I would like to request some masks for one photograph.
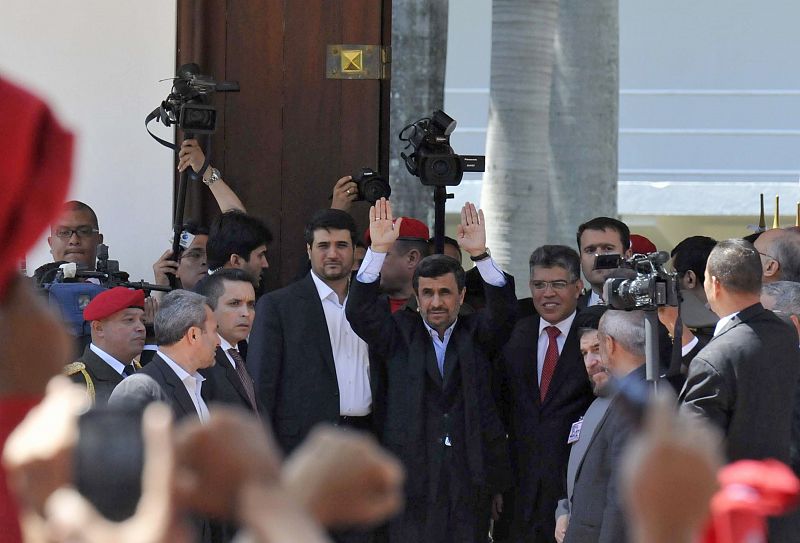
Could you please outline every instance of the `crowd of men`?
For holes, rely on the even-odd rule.
[[[624,542],[631,529],[620,490],[620,458],[639,425],[635,398],[647,398],[645,312],[616,310],[604,304],[603,286],[614,270],[595,269],[596,256],[655,252],[655,246],[619,220],[598,216],[578,226],[576,246],[544,245],[530,252],[529,299],[516,300],[513,279],[490,256],[483,213],[468,202],[462,210],[456,239],[447,238],[444,254],[433,254],[428,226],[415,218],[393,216],[390,202],[380,199],[370,210],[370,226],[362,239],[348,210],[358,187],[347,177],[334,186],[333,207],[314,213],[305,226],[308,274],[289,285],[255,299],[272,234],[260,219],[250,216],[216,170],[210,167],[203,177],[223,211],[208,229],[187,224],[190,241],[176,259],[168,250],[153,266],[155,284],[167,285],[171,273],[181,287],[147,304],[143,292],[118,286],[98,294],[82,311],[91,328],[91,342],[65,373],[85,388],[96,406],[108,404],[140,409],[154,401],[168,402],[176,419],[211,420],[209,406],[218,402],[239,407],[267,425],[284,454],[295,452],[318,424],[326,423],[374,435],[405,466],[405,508],[381,527],[347,527],[330,532],[335,541],[484,542],[491,528],[496,542]],[[745,239],[719,241],[699,235],[685,239],[670,252],[682,295],[681,308],[660,307],[658,373],[678,395],[682,411],[699,416],[723,433],[726,461],[775,458],[800,471],[800,348],[800,230],[775,228]],[[87,204],[72,201],[51,228],[50,244],[54,260],[72,262],[93,270],[102,235],[96,214]],[[203,541],[230,541],[237,526],[202,517],[195,525]],[[199,169],[205,160],[196,142],[188,141],[181,150],[179,167]],[[792,514],[771,521],[771,541],[792,541]],[[475,264],[468,272],[461,266],[464,256]]]

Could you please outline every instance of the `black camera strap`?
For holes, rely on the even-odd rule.
[[[159,119],[160,115],[161,107],[159,106],[150,113],[145,119],[145,127],[149,135],[162,145],[171,149],[177,152],[179,148],[174,144],[163,139],[157,136],[150,131],[148,126],[151,121],[155,119]]]

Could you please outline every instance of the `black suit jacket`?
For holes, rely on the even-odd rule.
[[[740,311],[699,353],[690,364],[686,382],[680,396],[684,409],[703,416],[721,429],[726,437],[726,452],[729,460],[774,458],[784,462],[789,461],[792,408],[800,370],[800,355],[796,330],[757,303]]]
[[[116,386],[122,382],[123,378],[120,374],[95,353],[87,345],[82,355],[77,361],[83,363],[87,372],[91,378],[95,391],[95,396],[94,405],[99,406],[106,405],[111,394]],[[78,372],[68,377],[74,382],[88,387],[86,380],[82,373]]]
[[[625,516],[622,511],[621,498],[619,487],[619,466],[621,456],[630,437],[635,429],[636,422],[631,413],[630,409],[624,406],[618,395],[612,399],[604,416],[594,433],[576,472],[568,527],[564,543],[617,543],[626,541],[626,531]],[[625,388],[628,381],[644,381],[646,376],[646,366],[642,365],[620,381],[619,388]]]
[[[255,320],[250,338],[247,362],[249,370],[256,382],[256,392],[272,425],[277,440],[286,453],[291,452],[306,436],[314,425],[322,422],[337,423],[340,415],[339,387],[326,319],[316,287],[309,273],[305,278],[286,287],[263,296],[257,303]]]
[[[487,306],[484,310],[459,317],[448,343],[443,378],[439,371],[431,338],[419,314],[403,311],[391,314],[387,305],[378,299],[379,282],[369,283],[353,282],[346,309],[348,318],[355,332],[369,344],[371,363],[385,371],[385,424],[382,434],[383,443],[405,464],[407,476],[406,489],[409,497],[417,499],[429,496],[434,488],[446,434],[453,436],[453,453],[464,468],[458,483],[485,489],[500,490],[509,482],[507,450],[504,430],[492,399],[490,385],[490,358],[507,338],[512,325],[515,301],[513,278],[507,275],[505,287],[485,286]]]
[[[258,400],[256,406],[252,406],[236,370],[220,346],[218,346],[215,357],[217,363],[213,366],[198,371],[207,379],[203,384],[203,396],[210,402],[217,402],[241,407],[255,414],[261,411]]]
[[[168,397],[172,408],[175,419],[177,421],[186,417],[195,417],[199,420],[199,415],[192,400],[183,383],[161,356],[160,353],[156,353],[148,364],[142,368],[141,373],[148,375],[157,382]]]
[[[537,369],[537,354],[540,320],[540,316],[529,316],[517,322],[510,339],[503,349],[499,368],[502,378],[501,394],[498,400],[506,414],[509,433],[512,463],[514,467],[516,484],[514,520],[515,532],[522,534],[540,533],[549,540],[553,537],[554,527],[553,515],[558,499],[565,495],[565,475],[569,454],[568,437],[571,426],[582,416],[594,398],[581,356],[575,323],[571,327],[555,369],[545,400],[541,403]]]

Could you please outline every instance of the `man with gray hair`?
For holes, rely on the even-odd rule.
[[[163,297],[155,321],[155,334],[159,348],[152,360],[139,373],[149,376],[160,386],[172,407],[176,420],[189,416],[197,417],[204,422],[208,420],[208,408],[202,394],[203,377],[198,373],[199,369],[210,367],[214,364],[216,350],[219,344],[216,319],[204,296],[184,290],[175,290]],[[127,389],[118,402],[136,401],[136,398],[126,398],[126,394],[146,393],[146,386]]]
[[[777,315],[793,325],[800,335],[800,283],[792,281],[777,281],[769,283],[763,285],[760,300],[765,309],[771,310]]]
[[[760,256],[763,269],[762,281],[764,284],[779,281],[800,281],[800,231],[795,227],[783,229],[776,228],[765,231],[755,240],[754,245]]]
[[[608,398],[599,397],[593,402],[583,420],[572,429],[572,434],[577,434],[574,447],[586,449],[575,472],[572,493],[568,496],[570,514],[563,541],[567,543],[617,542],[626,540],[626,525],[621,503],[618,481],[618,468],[621,455],[634,428],[634,421],[629,415],[617,392]],[[608,310],[601,317],[598,331],[599,347],[602,362],[617,383],[615,390],[627,389],[645,381],[645,328],[643,311]],[[592,412],[596,409],[604,409],[599,421],[585,431],[581,423],[592,418]]]

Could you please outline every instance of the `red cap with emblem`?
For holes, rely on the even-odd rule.
[[[430,236],[429,228],[422,222],[416,219],[408,217],[402,217],[398,239],[403,240],[418,240],[427,242],[429,240]],[[364,236],[365,245],[369,246],[371,243],[369,228],[366,229]]]
[[[630,239],[631,249],[634,254],[647,254],[652,253],[657,251],[656,246],[646,237],[641,235],[635,234],[631,234]]]
[[[115,287],[99,294],[87,305],[83,312],[84,320],[89,321],[104,319],[121,310],[132,307],[144,309],[144,292],[141,290],[131,289],[124,287]]]

